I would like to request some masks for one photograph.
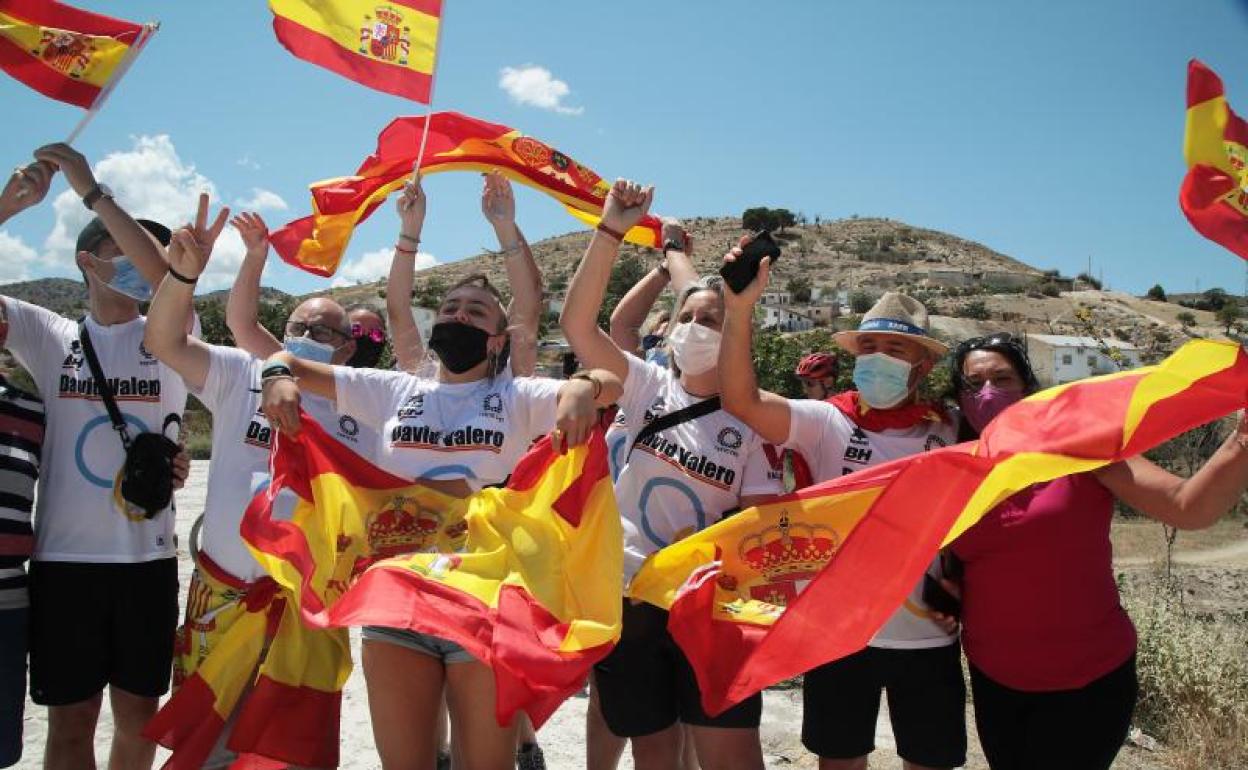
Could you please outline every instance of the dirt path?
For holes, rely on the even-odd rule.
[[[1248,569],[1248,537],[1214,548],[1175,552],[1173,563],[1192,566],[1219,566],[1240,569]],[[1134,568],[1150,566],[1159,562],[1156,558],[1149,556],[1139,556],[1115,559],[1114,566],[1120,568]]]

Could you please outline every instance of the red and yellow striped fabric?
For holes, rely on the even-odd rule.
[[[1243,258],[1248,259],[1248,171],[1248,124],[1229,107],[1221,79],[1200,61],[1194,59],[1189,62],[1184,153],[1189,170],[1181,187],[1180,202],[1184,214],[1198,232]]]
[[[1036,483],[1097,468],[1140,453],[1190,429],[1242,408],[1248,395],[1248,360],[1238,344],[1193,340],[1160,365],[1056,387],[1031,396],[998,416],[979,440],[910,457],[832,480],[743,512],[653,554],[628,588],[630,596],[670,609],[669,628],[695,668],[706,709],[714,714],[767,686],[859,650],[903,602],[937,552],[1010,495]]]
[[[558,456],[544,437],[516,466],[506,487],[485,489],[465,499],[455,499],[380,471],[341,445],[308,419],[298,438],[279,438],[271,493],[255,499],[245,517],[241,532],[256,558],[289,597],[307,625],[316,628],[377,625],[414,630],[456,642],[494,671],[497,692],[496,715],[504,725],[521,709],[539,726],[568,696],[579,689],[592,664],[606,655],[619,637],[621,609],[622,535],[600,426],[587,444]],[[298,497],[290,516],[272,517],[271,501],[285,490]]]
[[[365,86],[426,104],[430,103],[442,6],[442,0],[388,0],[381,4],[374,0],[270,0],[274,30],[279,42],[295,56],[328,69]]]
[[[91,107],[129,51],[142,37],[143,25],[96,14],[49,0],[0,0],[0,69],[31,88],[50,98],[84,108]]]
[[[577,217],[595,226],[611,186],[595,172],[542,142],[503,125],[492,124],[454,112],[432,113],[426,151],[421,163],[421,174],[455,171],[500,171],[512,180],[548,194],[561,202]],[[363,162],[354,176],[318,182],[311,186],[313,215],[293,221],[271,234],[274,248],[286,262],[318,275],[332,276],[344,254],[356,225],[367,218],[392,192],[400,189],[409,179],[419,150],[426,117],[399,117],[380,133],[376,151]],[[661,221],[651,215],[625,235],[630,242],[656,248],[660,243]]]

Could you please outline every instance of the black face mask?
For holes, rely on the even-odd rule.
[[[346,366],[357,368],[376,368],[382,354],[385,344],[384,342],[379,343],[367,338],[355,338],[356,350],[346,362]]]
[[[439,322],[433,326],[429,341],[429,347],[449,370],[456,374],[465,372],[484,361],[487,355],[487,343],[490,335],[485,331],[475,326],[458,322]]]

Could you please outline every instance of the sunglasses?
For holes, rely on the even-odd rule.
[[[285,329],[286,335],[293,338],[308,336],[316,342],[329,343],[336,337],[346,338],[347,334],[338,329],[322,324],[315,324],[309,325],[302,322],[287,322]]]
[[[1007,332],[1000,332],[992,335],[969,338],[960,343],[955,350],[955,359],[959,360],[970,352],[986,348],[1003,347],[1009,347],[1021,353],[1025,359],[1027,352],[1025,343],[1017,337]]]
[[[386,339],[386,334],[384,330],[379,327],[367,328],[358,323],[351,323],[351,336],[355,339],[368,339],[375,343],[380,344],[384,343]]]

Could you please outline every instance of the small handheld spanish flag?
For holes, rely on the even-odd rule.
[[[134,57],[154,27],[104,16],[48,0],[0,0],[0,69],[31,88],[50,98],[84,108],[92,108]]]
[[[295,56],[328,69],[365,86],[426,104],[430,103],[443,0],[390,0],[382,4],[371,0],[270,0],[274,30],[279,42]]]
[[[1248,123],[1233,111],[1228,103],[1222,81],[1214,72],[1198,60],[1189,61],[1184,155],[1189,169],[1180,189],[1180,203],[1185,216],[1198,232],[1244,259],[1248,259],[1248,193],[1244,190],[1248,181]]]

